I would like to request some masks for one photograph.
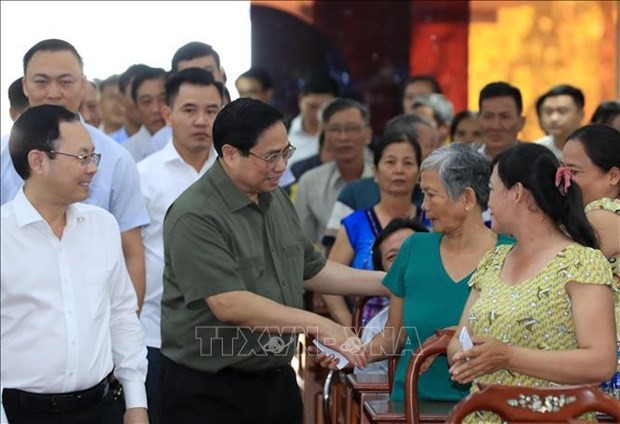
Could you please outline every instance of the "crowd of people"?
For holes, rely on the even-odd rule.
[[[620,339],[620,101],[605,101],[585,124],[585,96],[579,88],[560,83],[541,95],[535,104],[544,138],[528,141],[518,139],[525,122],[521,91],[507,81],[490,82],[480,90],[477,111],[457,111],[431,75],[411,75],[403,88],[402,114],[392,118],[383,129],[371,128],[369,107],[357,100],[338,96],[338,83],[319,73],[307,79],[299,96],[299,114],[290,122],[272,105],[274,84],[266,71],[253,67],[233,81],[240,98],[232,102],[220,58],[213,46],[195,40],[180,47],[172,57],[170,71],[138,63],[101,81],[86,81],[81,54],[67,41],[51,38],[34,44],[23,56],[24,75],[8,88],[13,128],[1,138],[1,369],[2,423],[193,423],[302,423],[303,407],[295,371],[291,366],[300,333],[340,353],[356,368],[400,354],[391,398],[403,400],[405,371],[412,352],[438,328],[458,328],[445,359],[434,359],[420,379],[419,398],[433,400],[459,400],[478,387],[471,382],[540,386],[603,383],[619,371]],[[356,296],[372,296],[363,313],[364,343],[351,326]],[[326,314],[308,309],[304,292],[313,290],[326,306]],[[470,332],[474,347],[463,352],[457,338],[463,326]],[[336,368],[336,356],[320,352],[317,360],[326,367]],[[495,416],[469,416],[471,422],[490,422]]]

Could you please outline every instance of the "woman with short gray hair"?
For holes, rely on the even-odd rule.
[[[456,201],[464,193],[467,188],[471,189],[476,196],[476,200],[482,211],[486,210],[489,196],[490,161],[485,157],[477,152],[470,145],[459,143],[454,143],[434,151],[421,165],[420,172],[431,170],[437,174],[449,198]]]
[[[496,235],[483,223],[482,212],[486,208],[489,196],[490,165],[488,160],[469,146],[456,143],[435,150],[421,165],[421,187],[425,197],[422,206],[433,227],[433,233],[416,232],[404,242],[383,283],[391,292],[391,301],[386,328],[394,330],[381,333],[365,346],[371,361],[380,360],[401,351],[391,395],[393,400],[403,400],[406,369],[412,352],[426,339],[432,336],[437,328],[456,326],[470,290],[468,280],[484,254],[498,245],[512,243],[509,237]],[[457,401],[468,393],[468,387],[456,385],[450,379],[446,357],[437,357],[419,381],[418,395],[421,400],[436,400]]]

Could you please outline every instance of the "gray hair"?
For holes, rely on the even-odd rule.
[[[420,169],[421,173],[427,170],[432,170],[436,172],[450,199],[455,200],[469,187],[475,192],[477,202],[483,211],[487,209],[489,194],[489,183],[491,171],[490,162],[486,157],[476,151],[474,147],[461,143],[453,143],[434,150],[422,163]]]
[[[413,104],[413,107],[427,106],[432,108],[435,119],[438,123],[440,125],[446,122],[451,122],[454,117],[454,109],[452,104],[444,95],[436,93],[432,93],[427,95],[422,95],[416,98]]]

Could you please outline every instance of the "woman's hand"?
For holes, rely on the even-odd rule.
[[[326,325],[322,327],[316,337],[319,342],[332,349],[336,350],[344,356],[348,360],[351,365],[363,369],[368,362],[368,358],[364,350],[364,346],[358,336],[349,328],[338,325],[338,324],[328,320]],[[317,361],[325,368],[335,369],[338,363],[338,359],[333,354],[327,355],[320,353],[317,357]],[[319,351],[308,347],[308,353],[318,352]]]
[[[312,355],[316,355],[316,361],[321,367],[326,368],[333,370],[337,370],[338,360],[333,354],[329,355],[325,353],[320,351],[315,345],[311,345],[307,347],[308,353]],[[353,368],[353,363],[352,365],[350,361],[344,368]]]
[[[452,380],[462,384],[468,383],[481,376],[495,372],[499,370],[508,368],[512,351],[510,346],[492,337],[482,336],[473,336],[472,340],[474,347],[464,352],[458,352],[452,356],[453,364],[449,370],[452,376]]]

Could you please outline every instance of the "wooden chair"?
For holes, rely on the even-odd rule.
[[[346,389],[345,424],[369,423],[363,412],[362,407],[366,401],[378,399],[388,399],[390,390],[393,383],[398,356],[393,356],[388,361],[388,371],[387,375],[375,374],[350,374],[346,376]]]
[[[566,386],[541,388],[514,386],[477,384],[481,390],[470,395],[455,406],[448,417],[447,423],[459,423],[470,413],[481,410],[493,412],[501,417],[503,421],[524,423],[531,422],[569,422],[588,412],[601,412],[609,415],[614,418],[616,422],[620,422],[620,402],[601,392],[596,385]]]
[[[303,422],[309,424],[321,424],[324,422],[323,418],[322,389],[329,371],[316,363],[315,356],[309,355],[307,347],[312,344],[313,336],[300,337],[300,345],[298,361],[299,366],[298,373],[298,382],[300,382],[304,407],[304,417]],[[306,292],[304,299],[305,310],[311,311],[323,316],[330,316],[324,304],[321,297],[318,293],[310,292]]]
[[[425,341],[422,346],[413,353],[408,365],[405,382],[405,402],[392,402],[388,396],[380,399],[370,400],[364,403],[364,412],[371,423],[406,423],[410,424],[444,422],[455,402],[450,402],[418,401],[417,392],[418,381],[421,367],[426,359],[435,355],[446,355],[448,345],[454,334],[454,330],[436,330],[436,334]]]
[[[344,419],[344,423],[349,423],[348,412],[349,397],[346,380],[348,376],[354,376],[350,370],[345,370],[341,371],[331,370],[328,375],[323,386],[322,396],[323,410],[323,419],[326,424],[333,424],[337,423],[339,419]],[[366,302],[372,298],[371,296],[357,296],[353,311],[353,322],[354,332],[360,337],[363,329],[363,310]]]

